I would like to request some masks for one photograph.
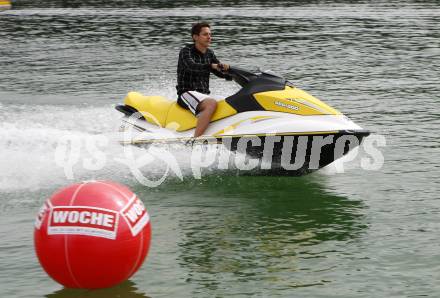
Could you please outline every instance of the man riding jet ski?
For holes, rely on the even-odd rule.
[[[115,108],[125,114],[123,120],[126,125],[134,127],[140,135],[132,138],[124,143],[146,147],[152,144],[196,143],[209,141],[226,146],[228,150],[241,152],[252,158],[259,158],[259,174],[282,175],[300,175],[314,171],[325,166],[344,155],[359,145],[363,138],[369,135],[369,131],[363,129],[341,113],[304,91],[293,86],[282,77],[267,72],[255,73],[236,67],[229,67],[227,74],[242,87],[238,92],[217,102],[217,108],[213,114],[210,124],[201,138],[193,138],[197,120],[191,111],[183,108],[176,102],[161,96],[145,96],[137,92],[129,92],[124,101],[124,105],[120,105]],[[133,117],[136,113],[141,117]]]
[[[152,143],[194,143],[207,141],[221,144],[230,151],[236,151],[257,159],[260,169],[254,172],[266,174],[300,175],[325,166],[360,144],[362,138],[369,134],[340,113],[311,95],[291,85],[283,78],[267,72],[257,73],[220,63],[209,46],[211,42],[211,33],[209,23],[198,23],[193,26],[191,34],[194,44],[185,46],[180,52],[178,66],[177,102],[158,96],[145,96],[136,92],[130,92],[124,100],[124,105],[115,107],[127,116],[122,120],[138,130],[141,134],[123,142],[140,146],[147,146]],[[218,101],[209,96],[209,76],[211,72],[220,77],[233,80],[243,88],[237,93]]]

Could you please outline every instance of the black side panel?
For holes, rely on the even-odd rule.
[[[251,94],[247,94],[240,92],[237,93],[225,99],[225,101],[229,104],[238,112],[255,111],[264,110],[264,109],[255,99]]]
[[[231,96],[226,98],[225,101],[233,107],[237,112],[256,111],[265,109],[257,102],[253,96],[256,93],[269,91],[284,90],[286,82],[284,79],[265,75],[262,75],[257,78],[252,80],[244,87],[240,91],[235,94]]]

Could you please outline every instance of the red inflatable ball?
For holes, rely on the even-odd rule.
[[[60,190],[44,203],[37,217],[35,224],[34,238],[36,253],[43,268],[54,280],[68,288],[77,288],[92,289],[110,287],[126,280],[140,268],[149,250],[151,234],[150,218],[142,201],[125,186],[113,182],[103,181],[93,181],[72,185]]]

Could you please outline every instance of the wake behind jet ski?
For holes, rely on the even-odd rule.
[[[123,121],[125,126],[135,128],[136,134],[129,140],[124,140],[123,143],[144,147],[154,144],[168,144],[185,143],[196,144],[204,142],[221,144],[231,151],[241,153],[258,160],[258,169],[253,173],[268,175],[290,175],[294,176],[312,172],[325,166],[346,154],[360,144],[363,138],[369,135],[369,131],[363,129],[338,111],[304,91],[292,85],[284,78],[268,72],[256,73],[236,67],[230,67],[228,73],[236,83],[242,87],[237,93],[218,101],[218,107],[204,136],[199,138],[192,138],[196,124],[196,117],[189,111],[179,106],[176,102],[161,96],[145,96],[137,92],[129,92],[124,101],[124,105],[116,106],[116,109],[124,114]]]

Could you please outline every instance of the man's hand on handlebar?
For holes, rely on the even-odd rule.
[[[219,63],[217,64],[211,64],[211,67],[214,69],[223,73],[227,72],[229,69],[230,68],[228,64]]]
[[[229,68],[230,68],[228,64],[219,63],[218,66],[223,73],[228,72]]]

